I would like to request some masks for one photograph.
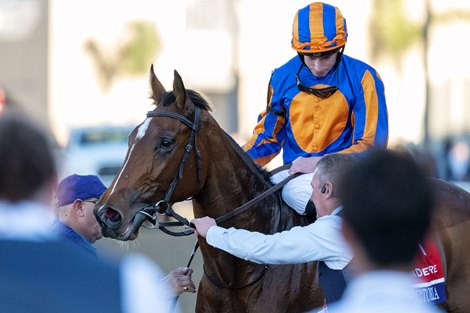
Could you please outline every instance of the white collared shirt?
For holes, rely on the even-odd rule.
[[[218,226],[212,227],[208,230],[206,238],[207,242],[212,246],[223,250],[240,258],[260,264],[287,264],[304,263],[314,261],[324,261],[329,268],[336,270],[342,270],[348,264],[352,257],[352,252],[342,236],[341,230],[342,218],[337,215],[343,208],[339,207],[329,215],[321,217],[311,224],[306,226],[298,226],[282,232],[268,235],[257,232],[252,232],[245,230],[232,228],[226,229]]]
[[[34,241],[51,239],[55,237],[55,233],[51,228],[52,222],[54,221],[55,217],[51,210],[47,207],[38,203],[27,201],[11,202],[0,200],[0,239],[13,239]]]

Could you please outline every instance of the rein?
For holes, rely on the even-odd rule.
[[[169,202],[178,181],[182,179],[186,162],[194,145],[195,150],[197,180],[199,184],[200,154],[196,144],[196,135],[200,126],[200,108],[195,105],[195,111],[194,122],[192,122],[182,115],[172,112],[163,112],[149,111],[146,117],[169,117],[180,121],[191,129],[191,134],[177,172],[165,194],[164,199],[159,201],[155,204],[143,208],[138,212],[144,215],[149,223],[153,224],[150,228],[157,228],[170,235],[175,236],[185,236],[193,234],[195,226],[185,218],[175,212]],[[217,224],[227,221],[244,212],[262,200],[272,195],[279,190],[291,180],[301,173],[297,173],[288,177],[279,183],[269,188],[249,201],[227,213],[215,218]],[[269,267],[264,264],[261,273],[252,281],[242,286],[236,287],[223,285],[213,280],[207,273],[203,265],[204,274],[212,283],[221,288],[226,288],[234,290],[242,289],[255,283],[261,279]],[[258,170],[252,161],[247,160],[247,157],[240,150],[232,137],[225,133],[230,143],[235,150],[242,158],[247,165],[254,173],[258,173]],[[159,214],[172,217],[178,221],[175,222],[165,222],[158,219]],[[189,267],[199,246],[199,242],[197,241],[192,251],[187,267]],[[182,226],[187,228],[180,232],[172,232],[165,227]],[[290,168],[289,164],[274,170],[276,172]]]
[[[273,186],[267,190],[239,207],[214,219],[218,224],[227,221],[235,216],[244,212],[249,208],[254,205],[258,203],[262,200],[266,198],[282,188],[286,184],[291,180],[299,175],[300,173],[295,174],[291,175],[277,184]]]

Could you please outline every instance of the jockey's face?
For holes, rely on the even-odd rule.
[[[316,54],[304,54],[304,60],[305,64],[309,69],[313,75],[320,78],[326,76],[336,63],[338,52],[331,54],[327,54],[324,56],[316,56]]]

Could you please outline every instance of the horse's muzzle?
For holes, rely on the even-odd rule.
[[[103,227],[108,228],[114,230],[118,229],[121,226],[122,222],[122,218],[121,214],[117,211],[109,207],[103,207],[98,210],[94,212],[96,218],[98,222],[101,226],[103,229]]]
[[[123,223],[124,220],[120,212],[110,207],[102,207],[94,211],[95,216],[97,220],[101,227],[101,231],[102,235],[106,237],[123,241],[132,240],[137,238],[140,226],[144,223],[147,218],[144,214],[138,214],[131,219],[128,223]]]

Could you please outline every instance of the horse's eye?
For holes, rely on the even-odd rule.
[[[160,143],[160,147],[164,149],[170,149],[173,145],[173,140],[168,138],[162,138]]]

